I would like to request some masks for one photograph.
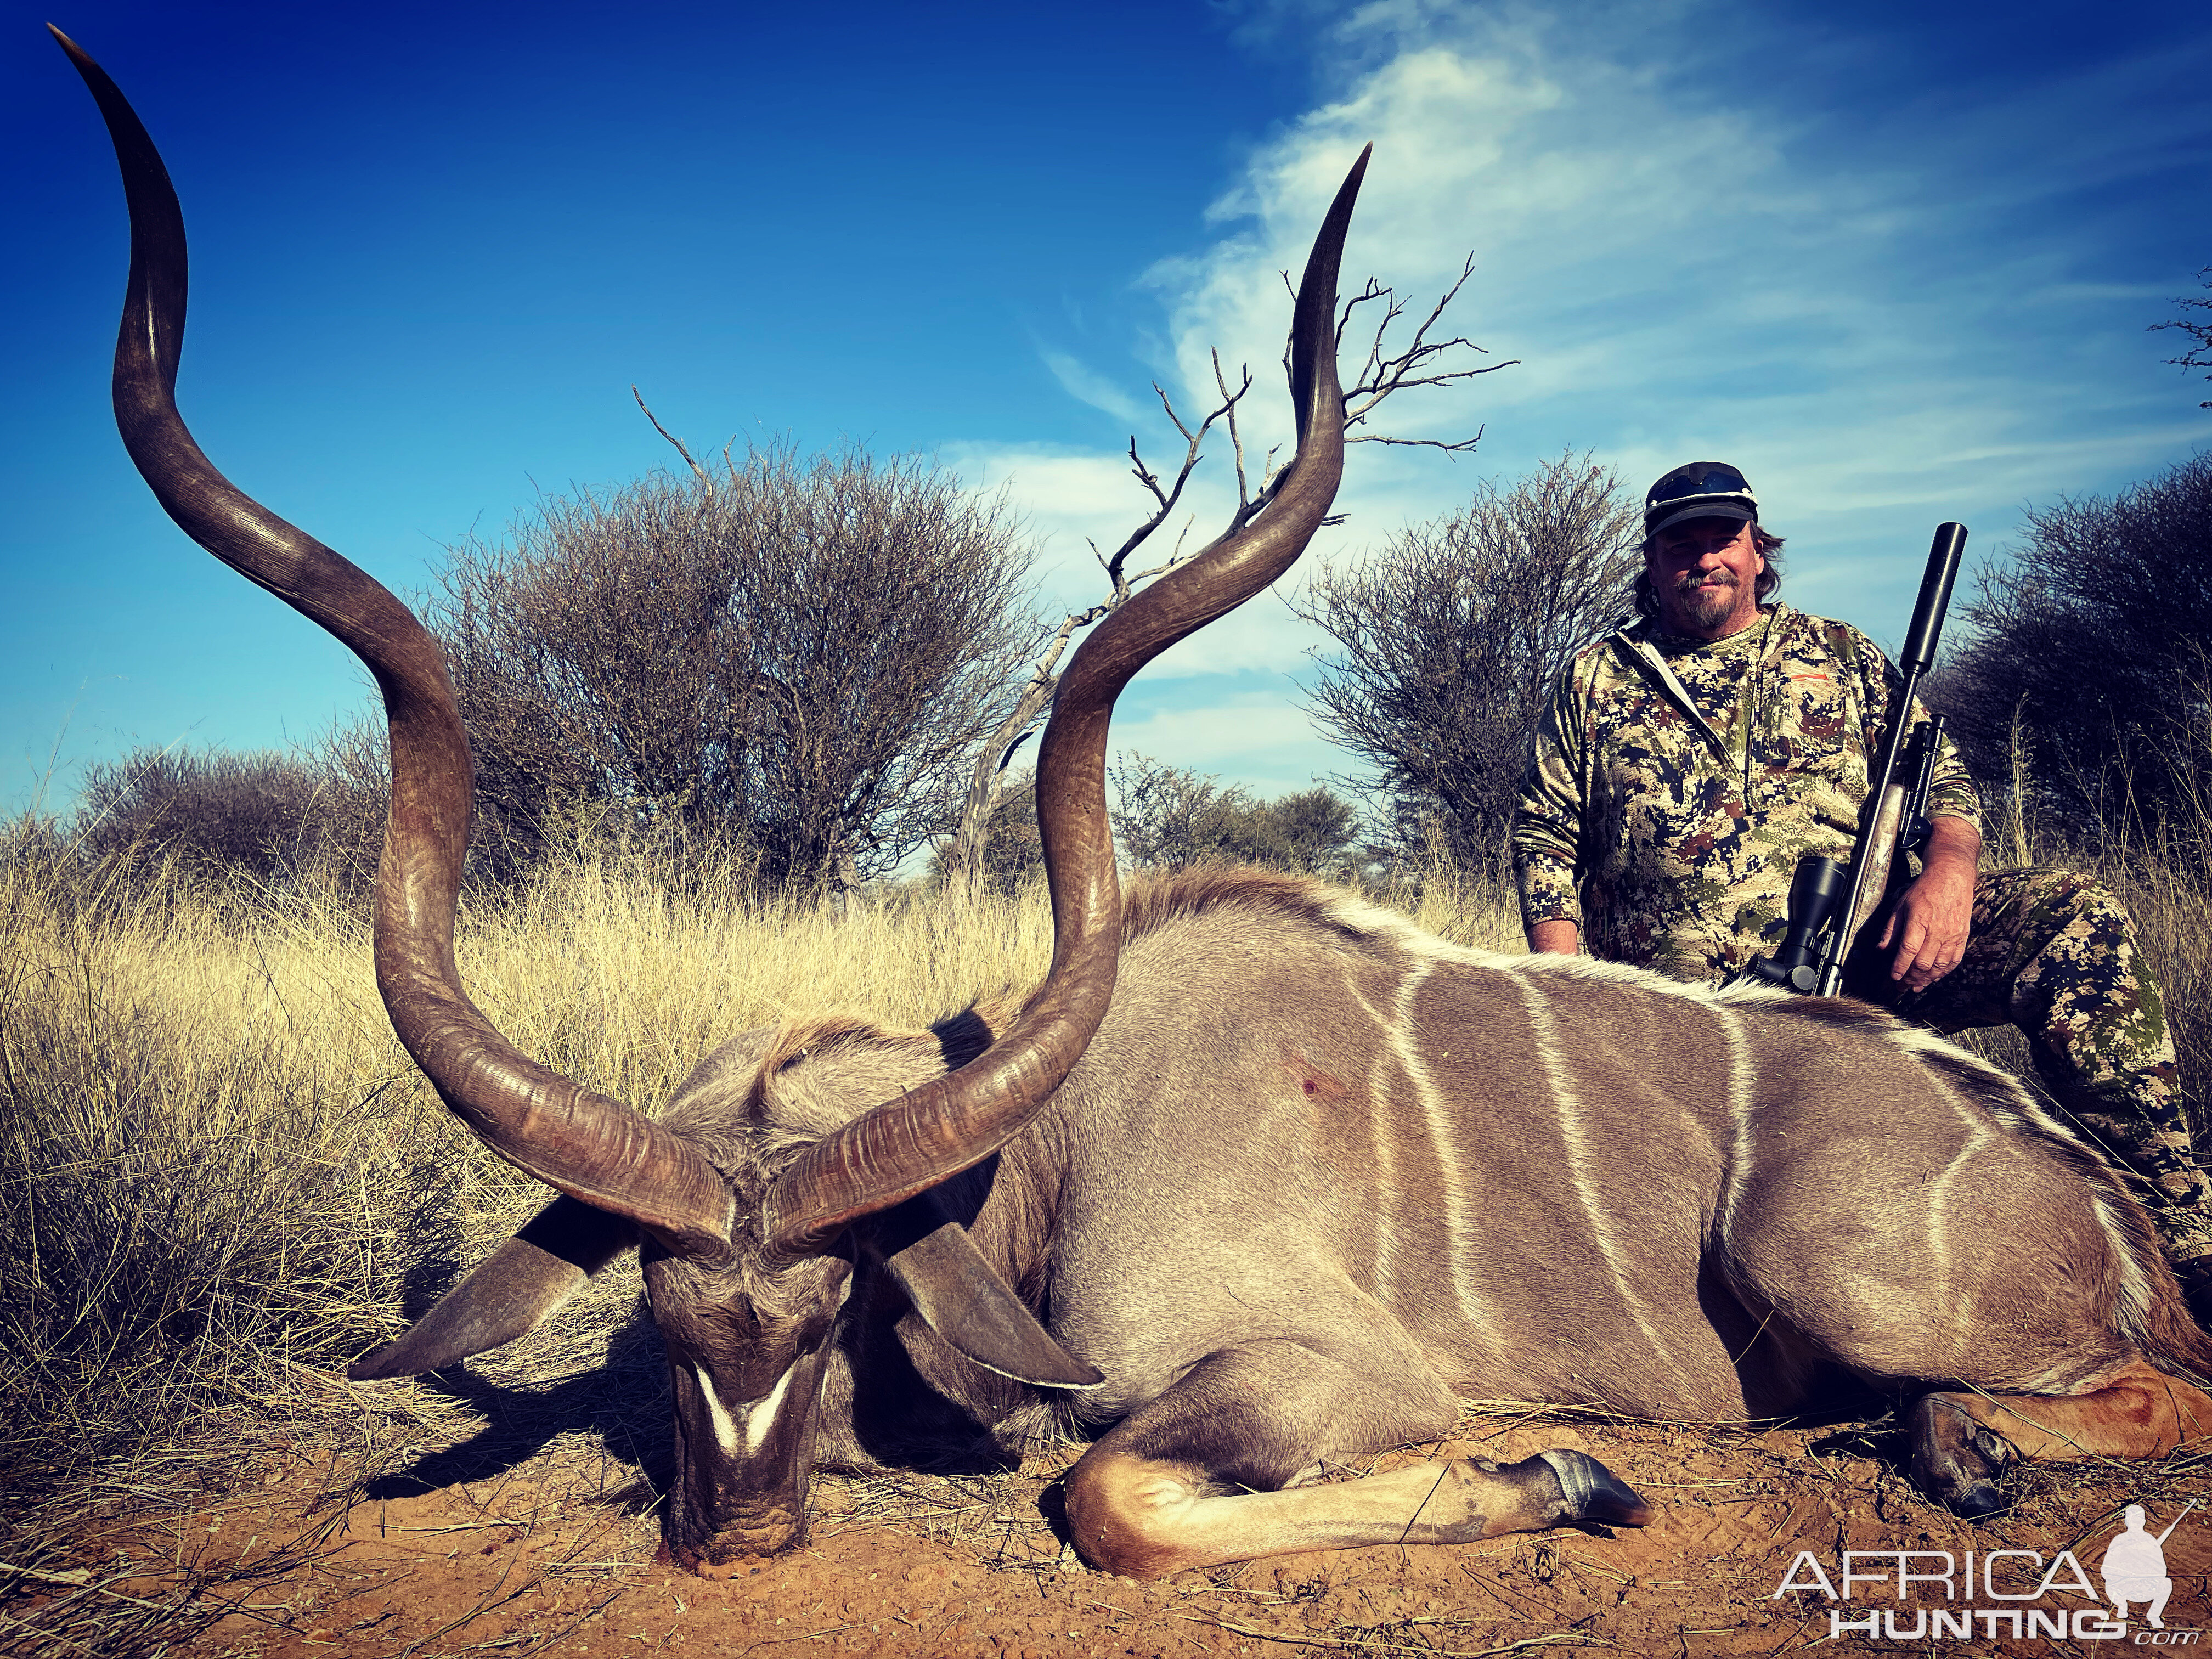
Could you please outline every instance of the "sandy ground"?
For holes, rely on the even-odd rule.
[[[2182,1515],[2165,1548],[2175,1588],[2164,1622],[2174,1635],[2212,1623],[2212,1447],[2187,1451],[2162,1465],[2031,1471],[2018,1479],[2019,1507],[1996,1522],[1971,1527],[1917,1500],[1894,1467],[1894,1439],[1849,1426],[1754,1434],[1498,1413],[1468,1414],[1454,1441],[1392,1453],[1370,1468],[1470,1453],[1510,1460],[1551,1444],[1591,1450],[1655,1503],[1656,1524],[1616,1535],[1567,1530],[1472,1544],[1304,1553],[1142,1583],[1086,1570],[1058,1530],[1058,1486],[1073,1449],[1034,1458],[1018,1474],[820,1479],[810,1542],[742,1577],[709,1583],[671,1567],[660,1553],[651,1489],[633,1467],[597,1448],[560,1441],[478,1478],[445,1481],[435,1454],[412,1455],[375,1480],[343,1486],[329,1462],[258,1456],[228,1472],[226,1495],[193,1513],[93,1528],[38,1581],[0,1577],[0,1651],[155,1653],[285,1659],[339,1653],[398,1659],[468,1655],[626,1656],[670,1650],[691,1655],[1139,1656],[1242,1654],[1497,1655],[1587,1648],[1655,1656],[1822,1652],[2103,1654],[2147,1647],[2141,1622],[2106,1639],[1988,1637],[1906,1639],[1922,1607],[1964,1609],[1935,1586],[1899,1604],[1891,1589],[1859,1584],[1847,1606],[1810,1589],[1774,1594],[1804,1549],[1834,1578],[1839,1551],[2035,1552],[2004,1559],[1995,1589],[2022,1594],[2063,1548],[2094,1574],[2126,1503],[2145,1503],[2154,1532]],[[90,1596],[173,1603],[186,1580],[196,1589],[198,1617],[152,1621],[139,1638],[39,1642],[31,1633]],[[1829,1635],[1831,1607],[1850,1619],[1900,1611],[1899,1638]],[[2078,1589],[2053,1588],[2029,1607],[2090,1607]]]

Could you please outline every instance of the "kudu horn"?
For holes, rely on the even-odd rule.
[[[112,81],[71,40],[54,29],[101,109],[117,151],[131,214],[133,258],[113,374],[117,422],[132,459],[173,520],[208,550],[333,634],[363,659],[382,690],[390,725],[393,798],[374,892],[375,958],[380,989],[398,1035],[447,1105],[502,1158],[580,1200],[632,1220],[674,1252],[711,1259],[729,1252],[738,1223],[731,1184],[697,1150],[621,1103],[586,1089],[519,1053],[466,998],[453,955],[455,903],[467,844],[472,769],[441,648],[409,610],[362,570],[239,491],[207,460],[179,416],[173,394],[185,314],[186,258],[181,210],[155,146]],[[1344,406],[1335,369],[1335,292],[1343,244],[1369,152],[1363,149],[1322,223],[1301,282],[1291,333],[1291,388],[1300,441],[1296,459],[1257,517],[1128,603],[1083,644],[1064,675],[1039,757],[1036,794],[1056,930],[1050,974],[1004,1037],[960,1072],[870,1112],[808,1148],[768,1189],[758,1224],[772,1263],[819,1251],[853,1220],[923,1191],[990,1155],[1043,1107],[1084,1050],[1111,1000],[1120,944],[1121,905],[1104,797],[1105,741],[1115,699],[1146,662],[1273,582],[1297,557],[1326,515],[1342,472]]]
[[[1039,755],[1036,786],[1039,827],[1051,889],[1056,943],[1050,973],[1005,1036],[966,1066],[899,1100],[884,1103],[811,1146],[769,1187],[760,1228],[772,1260],[792,1261],[819,1250],[851,1221],[931,1188],[994,1152],[1045,1106],[1090,1042],[1112,998],[1121,945],[1121,900],[1105,800],[1104,767],[1109,718],[1120,690],[1154,656],[1267,587],[1297,559],[1328,513],[1342,476],[1345,411],[1335,363],[1336,287],[1342,249],[1371,145],[1355,161],[1319,230],[1299,286],[1291,331],[1291,387],[1299,440],[1296,458],[1261,514],[1129,601],[1086,639],[1063,676]]]
[[[734,1200],[728,1182],[696,1150],[622,1103],[584,1088],[516,1051],[462,991],[453,951],[455,904],[468,839],[472,775],[466,740],[440,646],[404,605],[356,566],[240,492],[205,457],[178,413],[173,392],[185,319],[187,252],[179,203],[154,143],[114,82],[59,29],[52,31],[98,102],[118,155],[131,224],[131,261],[112,383],[118,428],[132,459],[170,517],[201,546],[331,633],[362,659],[381,690],[389,720],[392,796],[374,898],[374,961],[379,987],[397,1035],[448,1107],[505,1161],[580,1200],[630,1219],[676,1252],[712,1257],[728,1251]]]

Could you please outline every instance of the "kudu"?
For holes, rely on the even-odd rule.
[[[635,1247],[672,1376],[677,1460],[665,1523],[675,1555],[714,1574],[800,1538],[812,1466],[894,1461],[921,1442],[1103,1429],[1066,1480],[1074,1543],[1097,1565],[1141,1576],[1292,1549],[1469,1539],[1563,1523],[1644,1523],[1645,1504],[1586,1455],[1552,1450],[1507,1468],[1472,1461],[1299,1487],[1317,1463],[1443,1434],[1462,1395],[1592,1403],[1656,1419],[1729,1419],[1790,1413],[1827,1372],[1910,1391],[1913,1473],[1923,1489],[1968,1515],[1996,1507],[1995,1472],[2014,1456],[2154,1455],[2212,1427],[2212,1343],[2191,1323],[2142,1213],[2108,1168],[1999,1072],[1871,1008],[1757,990],[1717,994],[1589,960],[1509,958],[1449,946],[1349,895],[1280,876],[1216,872],[1144,890],[1123,915],[1105,814],[1102,763],[1111,702],[1144,661],[1280,575],[1324,518],[1339,480],[1344,441],[1334,330],[1335,276],[1364,155],[1328,212],[1297,291],[1291,338],[1297,459],[1260,516],[1113,616],[1069,666],[1040,756],[1037,789],[1057,935],[1048,978],[1018,1005],[979,1006],[919,1034],[824,1020],[740,1036],[706,1060],[656,1120],[579,1086],[514,1050],[465,997],[454,969],[452,925],[470,813],[470,759],[438,646],[404,607],[356,568],[230,487],[185,430],[172,397],[185,304],[181,213],[152,143],[107,77],[66,40],[114,136],[131,212],[134,253],[113,387],[131,457],[186,533],[350,645],[375,675],[390,714],[392,803],[375,896],[375,971],[396,1031],[446,1102],[496,1153],[562,1194],[398,1340],[353,1366],[356,1380],[428,1371],[520,1337],[622,1251]]]

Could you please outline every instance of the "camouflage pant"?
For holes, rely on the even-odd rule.
[[[2137,1188],[2177,1260],[2212,1253],[2212,1185],[2197,1161],[2178,1094],[2178,1067],[2159,985],[2140,957],[2129,919],[2116,901],[2088,878],[2054,868],[1984,872],[1978,878],[1969,944],[1957,969],[1921,993],[1899,995],[1893,1005],[1900,1016],[1948,1034],[1966,1027],[2011,1023],[2024,1031],[2040,1080],[2076,1123],[2143,1183]]]

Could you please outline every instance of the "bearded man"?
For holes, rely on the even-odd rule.
[[[1849,862],[1878,748],[1903,680],[1871,640],[1847,624],[1802,613],[1776,599],[1783,540],[1760,526],[1757,499],[1741,471],[1722,462],[1692,462],[1665,474],[1647,493],[1637,618],[1576,654],[1565,672],[1539,728],[1512,834],[1523,922],[1532,951],[1591,954],[1714,983],[1782,942],[1792,879],[1802,858],[1823,854]],[[2078,1127],[2135,1178],[2200,1322],[2212,1328],[2212,1188],[2197,1159],[2179,1098],[2176,1059],[2160,994],[2119,904],[2088,878],[2057,868],[1979,872],[1979,804],[1968,769],[1947,737],[1934,767],[1929,833],[1916,873],[1887,909],[1872,947],[1856,957],[1847,988],[1940,1032],[2010,1022],[2025,1032],[2039,1079]]]

